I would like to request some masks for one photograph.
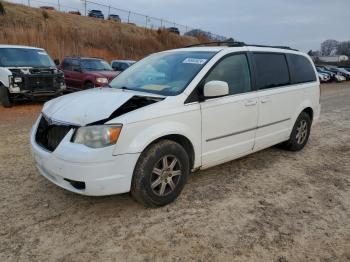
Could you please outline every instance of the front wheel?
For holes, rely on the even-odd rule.
[[[184,148],[178,143],[168,140],[164,140],[152,145],[142,153],[135,168],[132,181],[131,190],[131,194],[135,200],[148,207],[155,207],[167,205],[175,200],[180,194],[187,180],[187,177],[189,173],[189,158]]]
[[[0,86],[0,101],[2,105],[6,108],[8,108],[12,106],[12,103],[10,99],[8,90],[5,86],[1,85]]]
[[[312,122],[310,116],[306,112],[302,112],[297,119],[294,126],[289,140],[284,143],[284,147],[288,150],[293,151],[299,151],[304,148],[304,147],[308,141],[311,129],[311,124]]]

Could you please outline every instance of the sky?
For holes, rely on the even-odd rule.
[[[215,0],[129,0],[125,1],[113,0],[90,0],[93,2],[100,3],[171,21],[193,28],[198,28],[251,44],[284,45],[299,49],[304,51],[320,49],[320,43],[327,39],[335,39],[339,41],[350,40],[350,0]],[[82,0],[30,0],[34,6],[43,5],[47,3],[52,3],[56,5],[60,1],[61,8],[66,10],[75,8],[83,11]],[[101,9],[106,15],[109,8],[88,4],[88,9]],[[139,16],[129,17],[137,23],[145,23],[145,19]],[[111,12],[120,14],[123,20],[127,20],[127,14],[113,9]],[[160,21],[151,20],[147,22],[155,27],[160,26]],[[28,0],[10,0],[10,2],[28,3]]]

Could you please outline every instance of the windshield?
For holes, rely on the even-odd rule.
[[[180,51],[176,52],[168,52],[155,54],[147,57],[126,70],[115,78],[110,84],[111,87],[127,89],[144,92],[148,92],[168,96],[173,96],[181,93],[209,60],[215,55],[215,52],[193,51]]]
[[[85,59],[81,60],[81,66],[83,70],[88,71],[111,71],[113,70],[109,64],[106,61],[97,59]]]
[[[38,67],[36,68],[45,67],[56,67],[52,60],[44,50],[36,49],[14,48],[0,48],[0,66],[5,67]]]

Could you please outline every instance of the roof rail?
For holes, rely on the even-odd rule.
[[[291,48],[287,46],[275,46],[263,45],[247,44],[243,42],[231,41],[215,41],[213,42],[208,42],[186,46],[186,48],[189,47],[211,46],[219,46],[238,47],[248,46],[255,47],[260,47],[273,48],[284,49],[288,50],[299,51],[299,50]]]
[[[185,47],[193,47],[208,46],[212,46],[210,45],[217,46],[223,46],[236,47],[245,46],[247,45],[243,42],[229,41],[216,41],[212,42],[208,42],[197,44],[189,45]]]
[[[273,48],[284,49],[288,50],[299,51],[299,50],[291,48],[292,47],[284,46],[274,46],[264,45],[260,45],[248,44],[245,46],[260,47]]]

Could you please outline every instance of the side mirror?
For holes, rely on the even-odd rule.
[[[210,81],[204,85],[203,94],[205,98],[211,98],[225,96],[229,94],[229,87],[227,82],[221,81]]]
[[[60,64],[60,60],[58,59],[54,59],[54,62],[56,66],[59,66]]]

